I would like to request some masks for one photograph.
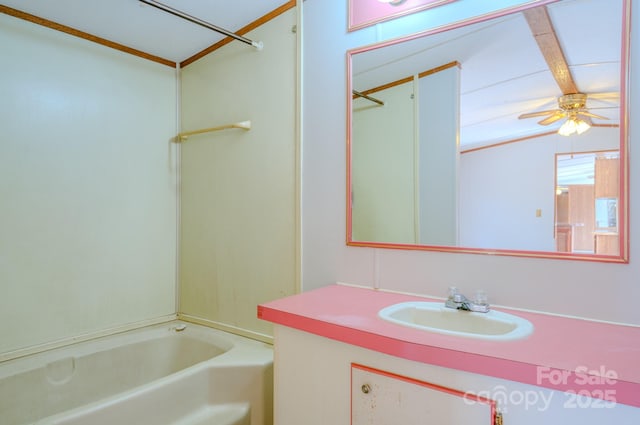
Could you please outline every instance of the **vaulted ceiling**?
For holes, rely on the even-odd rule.
[[[620,122],[621,61],[622,5],[622,0],[564,0],[535,8],[547,11],[548,19],[518,13],[430,35],[410,41],[354,55],[354,89],[360,92],[453,62],[459,62],[461,75],[460,104],[461,117],[460,144],[465,148],[557,131],[561,124],[560,120],[544,125],[538,124],[549,115],[520,118],[522,114],[539,113],[558,109],[558,98],[572,91],[588,94],[587,107],[591,112],[609,119],[593,119],[594,125],[617,126]],[[545,24],[551,25],[556,41],[540,40],[535,32],[548,33]],[[548,60],[547,54],[553,54],[553,42],[565,58]],[[566,65],[566,71],[559,70],[557,65],[563,61]],[[568,73],[561,82],[563,72]]]

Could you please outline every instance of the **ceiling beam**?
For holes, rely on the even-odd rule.
[[[533,35],[546,62],[563,95],[580,93],[573,79],[564,54],[557,37],[552,23],[549,16],[546,6],[541,6],[528,9],[523,12]]]

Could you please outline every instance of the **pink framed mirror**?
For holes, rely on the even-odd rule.
[[[410,14],[455,1],[456,0],[349,0],[348,26],[348,30],[352,31],[366,27],[374,24]]]
[[[628,221],[627,96],[630,2],[626,0],[551,0],[518,7],[392,41],[347,51],[348,84],[347,185],[347,245],[388,248],[626,263],[628,259]],[[606,152],[606,158],[616,161],[600,161],[594,152]]]

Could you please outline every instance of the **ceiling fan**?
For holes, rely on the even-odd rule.
[[[557,133],[567,136],[575,133],[581,134],[589,129],[592,124],[592,118],[605,120],[609,118],[590,112],[586,106],[588,95],[579,91],[573,79],[549,16],[546,5],[525,10],[524,15],[535,39],[544,57],[555,80],[563,94],[558,99],[558,108],[556,109],[521,114],[518,118],[523,119],[535,117],[545,117],[537,123],[541,125],[548,125],[565,118],[567,118]]]
[[[564,94],[558,98],[558,109],[521,114],[518,118],[522,119],[545,116],[547,116],[537,123],[543,125],[548,125],[567,117],[566,126],[560,134],[564,135],[563,132],[576,133],[580,134],[589,129],[592,124],[592,118],[607,120],[608,118],[588,111],[586,107],[587,94],[581,93]]]

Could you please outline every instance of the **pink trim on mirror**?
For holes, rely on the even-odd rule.
[[[536,2],[500,10],[494,13],[456,22],[401,38],[347,50],[347,62],[346,66],[347,78],[347,130],[346,157],[347,161],[346,182],[346,246],[431,251],[458,253],[540,258],[616,263],[629,263],[629,186],[628,131],[629,122],[627,101],[628,97],[630,25],[630,0],[622,0],[621,66],[620,71],[620,175],[619,181],[620,187],[618,204],[619,246],[619,255],[607,255],[587,253],[572,253],[515,249],[476,248],[468,247],[379,242],[353,239],[353,201],[352,187],[353,183],[352,162],[352,112],[353,102],[352,59],[353,55],[370,51],[432,35],[516,13],[532,8],[554,3],[562,0],[541,0]],[[351,14],[351,7],[355,0],[349,0]],[[599,127],[608,126],[604,124]]]
[[[348,25],[348,31],[352,31],[376,24],[377,23],[393,19],[452,2],[457,0],[413,0],[397,1],[395,5],[391,2],[382,2],[378,0],[349,0]]]

